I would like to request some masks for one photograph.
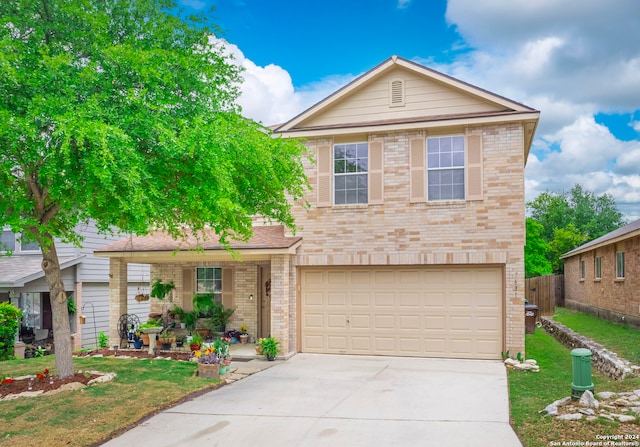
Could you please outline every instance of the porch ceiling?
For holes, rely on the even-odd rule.
[[[96,257],[122,258],[131,263],[151,263],[185,261],[260,260],[269,260],[272,255],[283,254],[295,254],[296,250],[302,241],[302,237],[292,237],[284,236],[284,226],[255,226],[253,230],[253,235],[247,242],[231,240],[230,245],[231,250],[227,250],[225,246],[220,243],[218,236],[213,229],[197,234],[188,234],[186,238],[177,240],[163,232],[156,232],[143,236],[131,236],[102,247],[94,252]]]

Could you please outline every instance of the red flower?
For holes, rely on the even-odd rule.
[[[45,369],[43,373],[44,375],[48,375],[49,374],[49,370],[47,369]]]
[[[13,383],[13,379],[11,378],[5,378],[7,379],[3,379],[1,383],[4,384],[11,384]]]
[[[44,380],[44,376],[41,374],[36,374],[38,381],[42,381]]]

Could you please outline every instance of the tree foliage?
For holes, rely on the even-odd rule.
[[[608,194],[597,195],[584,189],[580,184],[576,184],[567,192],[560,193],[548,192],[542,193],[532,201],[527,203],[527,208],[531,218],[543,228],[534,230],[539,232],[541,239],[549,245],[545,256],[552,265],[554,273],[563,273],[563,265],[560,256],[583,244],[606,234],[625,224],[623,215],[618,209],[613,197]],[[529,226],[527,226],[527,242],[529,239]]]
[[[525,257],[525,277],[530,277],[546,275],[552,273],[552,266],[550,262],[547,258],[547,254],[550,248],[548,243],[542,238],[543,226],[530,218],[526,218],[526,234]]]
[[[179,237],[187,227],[197,231],[212,226],[225,242],[226,237],[249,238],[254,214],[295,228],[290,206],[302,197],[307,185],[302,165],[304,148],[298,141],[273,138],[268,128],[242,117],[236,103],[240,72],[212,37],[215,29],[204,16],[182,21],[171,0],[3,0],[0,4],[0,216],[0,226],[8,225],[29,241],[37,241],[43,249],[43,268],[51,292],[57,357],[66,358],[68,365],[57,365],[63,375],[72,373],[66,304],[53,238],[82,243],[75,229],[78,224],[92,219],[103,233],[117,229],[143,234],[157,228]]]

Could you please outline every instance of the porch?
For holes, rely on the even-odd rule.
[[[231,251],[226,250],[212,231],[178,240],[172,239],[163,233],[156,233],[146,236],[132,236],[96,250],[95,256],[110,258],[109,305],[109,346],[119,345],[121,339],[118,328],[118,322],[122,315],[128,314],[127,279],[127,264],[134,263],[150,265],[150,282],[160,279],[164,283],[172,282],[175,287],[165,300],[150,298],[150,314],[160,314],[164,320],[175,305],[185,312],[192,312],[194,308],[193,298],[204,293],[209,293],[226,308],[235,309],[225,330],[238,329],[245,324],[251,341],[262,337],[273,336],[279,340],[282,355],[287,355],[295,351],[295,313],[290,310],[295,308],[295,285],[291,278],[293,274],[293,258],[302,238],[285,236],[283,226],[254,227],[254,236],[247,242],[231,242]],[[238,356],[254,358],[256,353],[252,345],[233,345]],[[137,315],[141,323],[147,322],[148,315]]]

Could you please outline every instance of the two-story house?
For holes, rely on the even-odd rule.
[[[94,256],[93,251],[101,246],[120,239],[122,236],[109,236],[99,235],[94,224],[80,225],[77,230],[84,238],[82,249],[56,239],[56,246],[62,273],[62,278],[67,294],[75,303],[76,313],[70,315],[71,332],[74,338],[74,348],[96,347],[98,343],[98,334],[102,332],[109,333],[109,268],[108,261]],[[41,265],[43,256],[37,243],[21,243],[20,236],[5,227],[0,236],[0,267],[0,302],[9,301],[24,312],[21,324],[21,333],[27,341],[35,340],[39,337],[51,338],[53,325],[50,295]],[[138,313],[146,319],[149,309],[149,302],[137,302],[134,298],[139,287],[148,293],[149,283],[149,266],[142,264],[130,264],[128,274],[129,281],[127,294],[131,309]],[[82,314],[85,318],[85,325],[79,324],[78,318]]]
[[[251,337],[270,335],[279,338],[284,356],[297,352],[493,359],[499,359],[502,352],[524,352],[524,250],[525,238],[524,169],[540,112],[396,56],[395,55],[291,120],[275,128],[275,136],[303,138],[313,160],[304,166],[313,189],[306,198],[311,208],[296,207],[295,216],[300,231],[294,236],[275,226],[257,226],[250,242],[232,244],[242,260],[235,260],[219,244],[215,235],[205,241],[201,251],[188,250],[196,241],[174,241],[160,233],[123,240],[97,250],[96,255],[111,258],[111,337],[119,314],[126,313],[127,262],[151,263],[151,281],[158,277],[176,283],[176,300],[188,310],[192,294],[213,291],[221,302],[236,309],[233,325],[247,324]]]

